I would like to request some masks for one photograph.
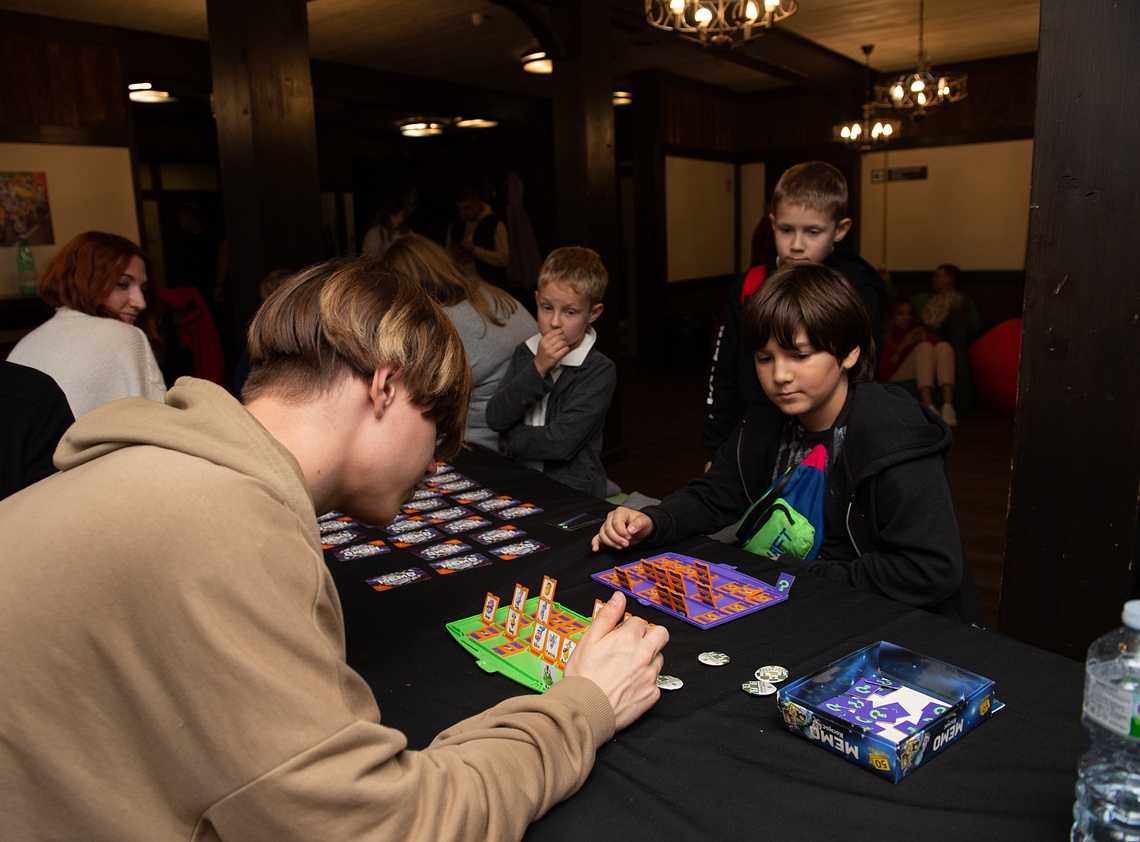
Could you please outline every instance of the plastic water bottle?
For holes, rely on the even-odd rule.
[[[1080,760],[1071,842],[1140,842],[1140,600],[1126,602],[1123,611],[1124,626],[1101,637],[1090,646],[1087,658],[1082,722],[1092,739],[1092,747]]]
[[[33,297],[37,295],[37,287],[34,257],[30,246],[26,238],[18,237],[16,252],[17,272],[20,295],[24,297]]]

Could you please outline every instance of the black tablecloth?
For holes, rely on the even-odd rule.
[[[1088,745],[1080,723],[1083,665],[1013,640],[996,631],[973,628],[812,575],[805,566],[790,572],[797,576],[788,601],[711,629],[700,629],[631,600],[630,611],[670,629],[664,672],[684,680],[683,689],[663,692],[658,705],[599,751],[594,771],[582,790],[530,827],[526,839],[614,838],[628,840],[705,839],[724,834],[795,839],[877,839],[881,838],[1038,840],[1067,838],[1078,758]],[[376,694],[384,723],[407,733],[411,748],[422,748],[445,727],[526,689],[501,675],[485,673],[446,630],[445,623],[479,614],[488,590],[509,601],[516,581],[537,594],[544,574],[558,579],[556,601],[588,617],[595,600],[613,593],[589,575],[650,553],[648,548],[592,554],[588,544],[597,526],[566,533],[546,521],[580,511],[604,512],[611,507],[480,449],[457,457],[456,469],[490,489],[543,507],[544,512],[512,522],[551,549],[510,561],[442,576],[405,549],[350,563],[328,558],[344,605],[350,664],[362,674]],[[1005,708],[896,785],[785,729],[774,696],[750,696],[740,689],[760,665],[783,665],[795,679],[881,639],[991,678]],[[666,548],[736,568],[773,584],[782,566],[705,537]],[[431,579],[380,593],[366,584],[366,578],[415,566],[431,573]],[[724,667],[704,666],[696,656],[709,649],[727,653],[732,661]]]

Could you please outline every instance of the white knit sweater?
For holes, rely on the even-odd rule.
[[[166,391],[164,378],[146,336],[141,329],[116,319],[89,315],[61,306],[52,318],[21,339],[8,356],[9,361],[37,369],[51,376],[64,392],[75,417],[107,402],[125,397],[140,396],[162,402]]]

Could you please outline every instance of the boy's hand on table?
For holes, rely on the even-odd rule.
[[[641,542],[653,532],[653,522],[648,516],[639,511],[620,506],[608,513],[605,521],[599,531],[594,537],[591,544],[593,551],[597,552],[602,544],[617,549],[623,549]]]
[[[650,626],[643,620],[634,616],[621,623],[626,605],[625,594],[616,592],[598,613],[582,637],[566,665],[564,675],[576,675],[590,679],[602,690],[614,708],[616,729],[620,730],[632,723],[654,704],[661,695],[656,680],[663,666],[662,649],[668,641],[668,631],[662,626]]]

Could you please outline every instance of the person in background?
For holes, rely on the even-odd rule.
[[[0,500],[55,472],[52,458],[61,435],[75,421],[65,395],[52,378],[40,371],[0,359],[0,442],[3,446],[0,462]]]
[[[480,197],[475,188],[467,188],[456,194],[456,208],[459,218],[448,227],[445,242],[445,246],[460,269],[468,274],[476,276],[493,285],[513,293],[521,293],[521,289],[513,289],[507,275],[510,253],[509,235],[505,224]]]
[[[714,353],[707,400],[708,407],[701,442],[708,454],[710,465],[716,451],[729,436],[756,395],[761,394],[751,357],[740,345],[740,316],[745,303],[777,268],[796,263],[811,262],[822,263],[836,269],[852,283],[869,314],[875,337],[879,335],[879,308],[883,286],[881,276],[870,264],[854,253],[836,248],[849,233],[853,221],[848,216],[848,185],[842,173],[832,165],[821,161],[810,161],[792,166],[782,174],[773,193],[770,216],[774,231],[775,249],[769,252],[766,263],[740,276],[730,290]]]
[[[637,511],[622,506],[610,512],[592,543],[595,552],[602,545],[622,549],[649,539],[654,545],[671,545],[691,535],[713,533],[738,521],[774,482],[821,444],[827,449],[823,511],[824,534],[817,559],[806,563],[787,553],[778,560],[805,574],[820,575],[960,621],[980,624],[983,616],[971,572],[964,558],[945,461],[952,437],[943,420],[898,387],[871,382],[874,370],[869,351],[874,346],[870,319],[854,287],[836,270],[817,263],[791,264],[770,277],[746,305],[742,318],[742,348],[751,354],[764,397],[755,400],[708,471],[656,505]]]
[[[604,498],[608,482],[601,459],[603,425],[616,385],[616,370],[613,362],[596,348],[596,333],[591,325],[603,312],[603,299],[609,276],[597,253],[584,247],[566,247],[553,250],[541,266],[536,293],[539,332],[516,347],[500,386],[486,407],[487,426],[500,434],[500,452],[544,472],[568,486]]]
[[[914,307],[909,300],[901,299],[894,301],[888,312],[887,327],[884,332],[877,379],[883,382],[897,382],[914,379],[922,401],[934,412],[939,413],[948,426],[954,427],[958,425],[957,413],[953,404],[955,377],[955,354],[951,345],[915,323]],[[941,411],[935,405],[934,388],[936,381],[940,391]]]
[[[385,256],[386,265],[418,281],[442,306],[458,330],[470,364],[473,384],[466,429],[466,441],[494,450],[498,450],[499,436],[486,423],[486,405],[498,388],[516,346],[538,331],[536,320],[509,294],[459,270],[443,248],[426,237],[412,233],[394,243]]]
[[[366,233],[363,239],[361,251],[364,255],[381,258],[394,242],[412,232],[407,223],[407,212],[404,203],[398,199],[390,198],[382,202],[374,218],[375,223]]]
[[[139,396],[161,401],[167,389],[152,344],[158,345],[158,333],[151,315],[149,281],[152,266],[149,257],[133,242],[115,234],[91,231],[78,235],[58,250],[49,262],[38,284],[39,297],[57,310],[52,318],[22,338],[7,357],[12,362],[35,368],[50,376],[64,392],[75,418],[104,403],[123,397]]]
[[[964,360],[968,345],[981,333],[981,321],[976,304],[971,296],[957,288],[961,272],[955,264],[941,264],[936,269],[932,277],[930,290],[916,294],[912,298],[915,311],[924,327],[951,345],[959,358]]]
[[[162,404],[138,399],[117,402],[76,421],[56,451],[60,472],[0,502],[0,535],[18,535],[50,514],[52,523],[32,540],[0,542],[0,735],[0,810],[6,839],[519,840],[530,823],[583,785],[598,750],[655,703],[668,632],[635,617],[622,621],[627,601],[617,593],[603,606],[565,666],[563,677],[544,693],[519,695],[449,728],[422,751],[410,751],[404,734],[384,724],[370,687],[346,662],[341,602],[321,549],[317,515],[335,509],[367,523],[389,523],[437,465],[460,448],[470,383],[463,345],[452,323],[420,285],[357,255],[303,269],[261,306],[249,330],[252,367],[240,403],[215,383],[183,377]]]

